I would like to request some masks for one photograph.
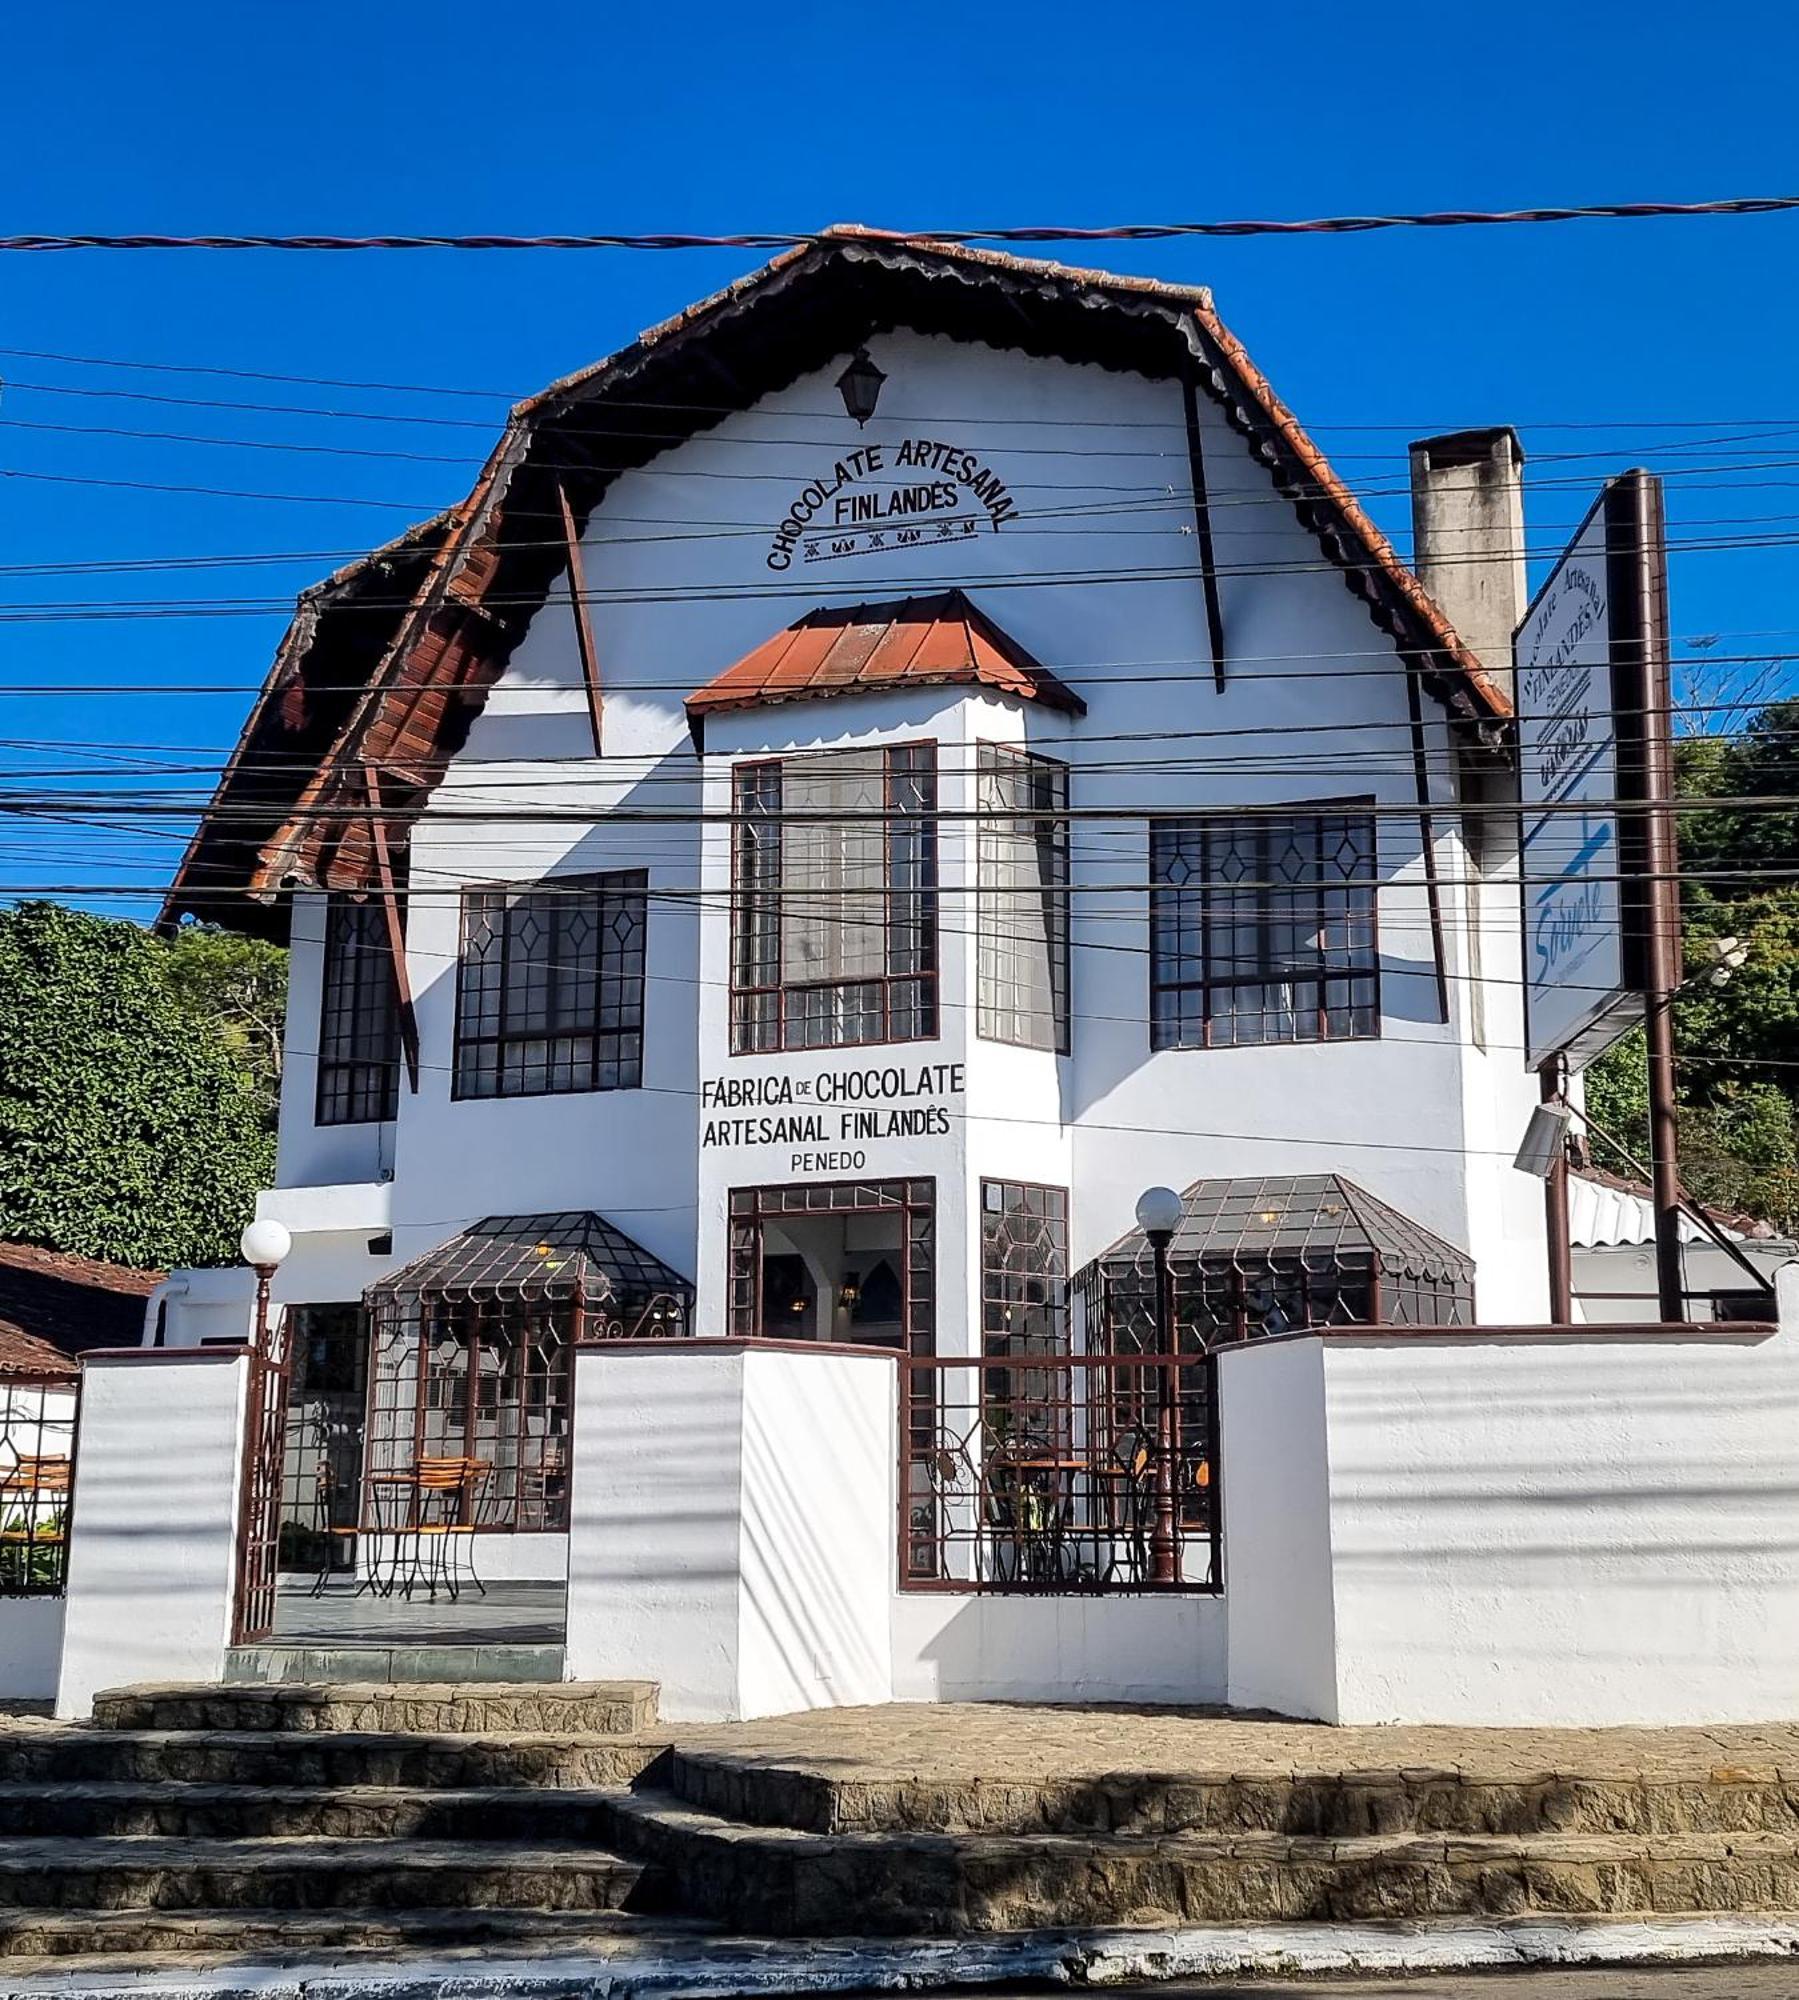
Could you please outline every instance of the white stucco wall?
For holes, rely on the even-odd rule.
[[[1333,1716],[1338,1699],[1323,1343],[1315,1339],[1258,1343],[1252,1348],[1225,1348],[1219,1361],[1224,1566],[1228,1620],[1227,1698],[1233,1705],[1301,1715]]]
[[[903,1701],[1127,1701],[1170,1704],[1224,1701],[1226,1684],[1226,1605],[1221,1598],[1203,1596],[1139,1597],[965,1595],[939,1592],[902,1592],[894,1603],[893,1697]]]
[[[1292,1708],[1330,1720],[1556,1724],[1749,1722],[1799,1715],[1799,1488],[1791,1444],[1799,1424],[1799,1273],[1782,1278],[1783,1329],[1773,1336],[1739,1340],[1671,1334],[1316,1338],[1228,1352],[1222,1362],[1233,1702],[1290,1689]],[[1271,1547],[1236,1468],[1280,1453],[1322,1431],[1326,1491],[1301,1472],[1282,1499],[1287,1518]],[[1278,1637],[1285,1630],[1310,1665],[1282,1680]]]
[[[892,1687],[891,1613],[896,1535],[896,1369],[890,1357],[821,1349],[803,1353],[707,1343],[585,1348],[577,1356],[565,1673],[572,1679],[645,1677],[661,1683],[662,1713],[672,1720],[722,1720],[889,1699]]]
[[[164,1350],[88,1356],[84,1367],[61,1669],[56,1699],[59,1716],[85,1717],[97,1690],[140,1682],[220,1680],[230,1635],[237,1512],[248,1360],[241,1352]]]
[[[0,1700],[43,1702],[53,1700],[57,1691],[64,1623],[64,1599],[59,1596],[29,1596],[25,1597],[0,1597]]]

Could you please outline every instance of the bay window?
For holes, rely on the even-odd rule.
[[[821,752],[741,765],[734,772],[734,889],[732,923],[732,1046],[733,1054],[927,1039],[937,1034],[937,805],[934,745]]]
[[[983,1038],[1066,1053],[1069,1046],[1068,896],[1069,860],[1067,767],[1055,760],[1001,746],[981,745],[977,771],[977,1031]]]

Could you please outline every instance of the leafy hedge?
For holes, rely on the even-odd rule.
[[[266,1078],[181,996],[170,977],[171,949],[139,926],[46,902],[30,902],[0,912],[0,1236],[141,1266],[230,1262],[258,1189],[271,1183],[274,1165],[273,1103]]]

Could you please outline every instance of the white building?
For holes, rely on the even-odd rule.
[[[661,1265],[649,1288],[699,1334],[891,1342],[921,1356],[991,1352],[1029,1241],[1030,1347],[1078,1344],[1072,1281],[1129,1229],[1142,1187],[1338,1175],[1458,1254],[1453,1303],[1386,1310],[1518,1324],[1545,1312],[1541,1199],[1509,1162],[1534,1094],[1521,1062],[1510,827],[1477,809],[1504,786],[1505,667],[1484,668],[1371,525],[1217,318],[1207,293],[847,233],[777,263],[519,408],[469,502],[308,593],[168,905],[290,939],[293,981],[277,1182],[258,1207],[295,1233],[276,1291],[352,1414],[362,1391],[355,1310],[376,1286],[483,1220],[533,1243],[592,1215]],[[465,1397],[431,1441],[514,1455],[533,1486],[494,1497],[516,1528],[561,1527],[564,1324],[544,1351],[467,1352],[471,1319],[444,1365],[548,1376],[512,1412],[547,1435],[501,1441]],[[377,1325],[365,1467],[414,1439],[411,1291]],[[193,1272],[170,1281],[164,1341],[243,1337],[245,1275]],[[1455,450],[1433,478],[1437,540],[1465,537],[1486,497]],[[402,925],[416,1060],[403,1053],[382,884]],[[1473,458],[1516,505],[1517,456],[1506,433],[1474,440]],[[858,422],[844,374],[860,359],[876,407]],[[340,1489],[357,1475],[335,1416]]]
[[[810,1634],[814,1678],[674,1689],[674,1713],[913,1693],[1103,1692],[1356,1708],[1326,1670],[1298,1691],[1266,1662],[1292,1648],[1266,1593],[1296,1587],[1312,1557],[1246,1498],[1226,1596],[1217,1542],[1219,1477],[1261,1477],[1295,1408],[1236,1391],[1256,1438],[1242,1463],[1202,1344],[1329,1324],[1521,1328],[1547,1316],[1543,1193],[1510,1163],[1538,1089],[1523,1061],[1507,659],[1523,596],[1518,448],[1507,430],[1432,440],[1412,452],[1422,584],[1405,569],[1198,291],[845,230],[795,252],[518,407],[468,501],[307,592],[167,906],[290,940],[293,978],[276,1184],[258,1203],[294,1240],[274,1282],[296,1355],[283,1504],[289,1561],[374,1542],[392,1483],[432,1455],[478,1460],[484,1576],[562,1576],[571,1511],[602,1553],[570,1579],[570,1672],[585,1604],[611,1607],[585,1664],[676,1675],[654,1607],[716,1551],[610,1557],[625,1522],[665,1507],[669,1454],[727,1482],[733,1524],[776,1472],[790,1508],[874,1523],[855,1592],[873,1590],[855,1664]],[[174,1273],[149,1316],[158,1346],[243,1342],[253,1321],[247,1272]],[[1163,1373],[1090,1359],[1156,1349],[1154,1295],[1133,1205],[1155,1183],[1190,1191],[1172,1250],[1181,1362]],[[885,1431],[857,1392],[814,1405],[769,1340],[905,1357]],[[683,1387],[631,1340],[686,1334]]]

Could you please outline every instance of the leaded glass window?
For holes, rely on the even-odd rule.
[[[1065,1053],[1069,1046],[1068,882],[1069,860],[1067,767],[1055,760],[998,746],[981,745],[978,764],[977,1027],[984,1038]]]
[[[639,1087],[641,1083],[647,876],[642,870],[605,875],[559,878],[521,888],[493,887],[464,892],[454,1091],[460,1099]]]
[[[736,836],[733,923],[733,1053],[842,1046],[928,1038],[937,1034],[937,867],[935,750],[930,744],[827,752],[740,766],[735,773]]]
[[[316,1097],[316,1123],[325,1125],[392,1120],[397,1114],[400,1053],[399,1018],[385,908],[378,897],[357,900],[335,894],[327,901]]]
[[[1157,1048],[1246,1045],[1376,1036],[1380,1030],[1375,905],[1376,858],[1373,814],[1364,809],[1321,813],[1246,814],[1158,820],[1151,831],[1152,1045]]]

